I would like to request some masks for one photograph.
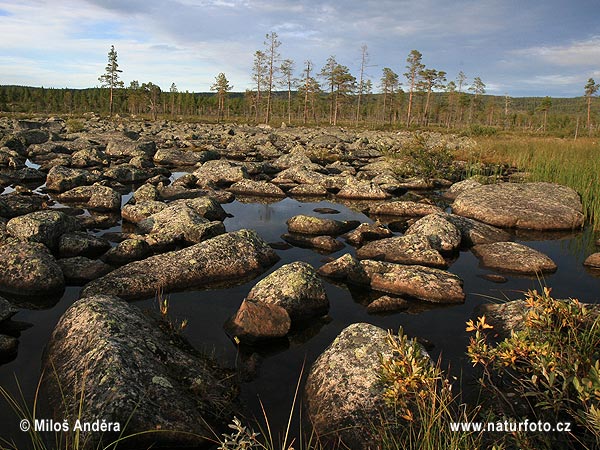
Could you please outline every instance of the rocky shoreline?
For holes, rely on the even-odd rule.
[[[276,242],[267,243],[254,230],[227,231],[224,221],[228,216],[221,205],[234,201],[276,202],[286,197],[297,199],[327,199],[365,211],[373,222],[343,221],[327,218],[325,213],[290,215],[284,242],[328,254],[345,250],[343,254],[317,268],[301,261],[284,265],[257,282],[225,327],[231,338],[254,346],[287,336],[291,328],[326,315],[330,307],[322,280],[332,280],[371,291],[375,297],[367,307],[379,312],[404,310],[407,301],[459,305],[465,298],[463,279],[448,271],[461,250],[470,249],[483,266],[497,272],[533,275],[557,270],[557,263],[538,251],[512,241],[506,229],[545,230],[578,230],[585,224],[580,197],[573,189],[548,183],[493,183],[460,179],[461,162],[441,166],[437,177],[423,176],[416,162],[402,150],[421,144],[432,152],[447,152],[475,144],[468,138],[430,133],[357,132],[340,129],[302,129],[132,121],[110,122],[91,117],[85,121],[82,132],[69,133],[66,121],[56,118],[33,121],[0,120],[0,250],[4,268],[0,274],[0,309],[0,349],[3,358],[16,355],[17,339],[2,332],[22,298],[60,297],[66,286],[82,286],[81,299],[69,308],[57,326],[45,354],[45,364],[57,366],[58,379],[48,381],[51,403],[60,419],[59,386],[84,390],[91,419],[108,417],[120,421],[136,409],[129,433],[158,428],[174,431],[151,437],[161,446],[199,446],[208,433],[203,420],[213,427],[228,421],[235,411],[235,383],[223,382],[226,370],[180,342],[128,302],[178,290],[199,289],[254,280],[279,260]],[[321,417],[324,408],[312,406],[331,380],[314,364],[307,387],[308,413],[318,423],[348,425],[340,410],[331,409],[332,416]],[[339,337],[340,353],[352,351],[342,342],[359,332],[380,339],[386,332],[357,326]],[[448,209],[429,200],[423,191],[441,189],[452,203]],[[132,407],[135,402],[150,395],[157,401]],[[355,389],[353,377],[363,382],[363,375],[351,375],[346,389]],[[85,372],[88,385],[77,385],[77,378]],[[367,410],[376,399],[358,399]],[[598,268],[597,257],[591,255],[586,264]],[[112,397],[98,386],[114,386]],[[338,361],[344,354],[319,358]],[[122,326],[123,321],[136,324],[136,328]],[[139,392],[140,385],[148,386],[149,392]]]

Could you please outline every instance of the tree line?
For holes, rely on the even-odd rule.
[[[243,92],[233,92],[225,73],[219,73],[211,87],[212,93],[180,92],[174,82],[167,91],[153,83],[134,80],[127,86],[122,82],[116,49],[111,46],[105,71],[99,78],[101,88],[82,89],[50,89],[0,85],[0,110],[11,112],[80,113],[91,111],[109,115],[118,114],[147,115],[153,118],[186,116],[220,120],[239,120],[268,123],[285,121],[297,124],[358,124],[386,126],[433,126],[449,128],[473,128],[486,131],[481,127],[542,131],[559,131],[570,132],[585,127],[590,132],[595,129],[594,99],[600,86],[590,77],[583,90],[583,99],[519,98],[486,95],[486,84],[477,76],[470,80],[462,71],[451,81],[445,71],[425,66],[422,53],[413,49],[407,57],[402,77],[390,67],[384,67],[376,84],[367,73],[370,67],[368,47],[363,45],[358,54],[360,61],[358,73],[354,74],[333,55],[328,58],[323,67],[318,68],[309,60],[304,61],[297,72],[294,60],[282,58],[279,49],[281,45],[276,32],[266,34],[263,48],[254,53],[252,72],[253,87]]]

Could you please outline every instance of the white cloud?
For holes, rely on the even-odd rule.
[[[511,52],[515,55],[524,57],[537,59],[548,63],[560,66],[589,66],[592,64],[596,65],[600,59],[600,36],[594,36],[588,39],[572,42],[564,45],[531,47]]]

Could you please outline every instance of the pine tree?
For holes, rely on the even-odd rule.
[[[253,73],[252,77],[256,84],[255,109],[255,119],[258,123],[260,113],[261,93],[263,88],[266,83],[267,77],[267,55],[263,52],[259,50],[255,52],[254,57],[253,69]]]
[[[230,85],[224,73],[219,73],[215,78],[215,83],[211,86],[211,90],[217,92],[218,102],[218,122],[220,122],[224,109],[225,98],[227,97],[227,93],[233,89],[233,86]]]
[[[277,33],[273,32],[266,35],[266,39],[264,43],[265,44],[267,61],[267,103],[265,124],[269,124],[271,113],[272,93],[276,74],[279,69],[276,64],[279,60],[280,55],[277,50],[281,43],[277,38],[278,37]]]
[[[408,71],[404,74],[408,81],[409,89],[409,99],[407,111],[407,126],[410,126],[412,108],[413,94],[418,84],[419,80],[419,73],[426,67],[422,63],[422,54],[416,50],[412,50],[407,58],[407,67]]]
[[[590,121],[591,101],[592,97],[599,91],[600,85],[595,82],[593,78],[589,78],[585,86],[585,96],[587,100],[587,127],[591,135]]]
[[[288,123],[291,122],[291,118],[292,90],[293,79],[294,63],[291,59],[285,59],[280,66],[280,70],[283,77],[282,84],[287,87],[288,97],[288,105],[287,109],[288,115]]]
[[[105,73],[98,78],[101,83],[101,87],[105,88],[109,88],[109,111],[111,118],[113,113],[113,93],[114,89],[125,87],[123,81],[119,80],[119,73],[122,73],[122,70],[118,69],[117,54],[113,44],[108,54],[108,63],[105,69]]]
[[[385,67],[383,71],[382,77],[380,81],[380,88],[383,95],[383,121],[386,122],[386,111],[388,100],[390,100],[390,120],[394,115],[394,106],[393,104],[394,94],[399,85],[399,79],[398,75],[391,68]]]

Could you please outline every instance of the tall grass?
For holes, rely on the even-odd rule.
[[[507,163],[529,174],[528,179],[532,181],[545,181],[557,183],[569,186],[577,191],[581,195],[586,218],[594,225],[594,229],[600,229],[600,184],[598,180],[600,172],[600,145],[597,139],[581,138],[576,141],[565,139],[542,137],[517,136],[476,137],[477,145],[474,149],[464,150],[460,157],[469,161],[485,163]]]

